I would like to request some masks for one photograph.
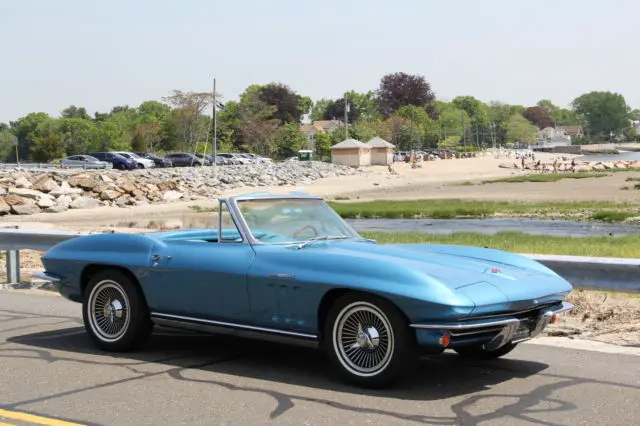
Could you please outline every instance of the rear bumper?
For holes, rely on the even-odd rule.
[[[505,315],[465,320],[456,322],[438,323],[410,324],[410,327],[414,328],[418,342],[420,346],[440,349],[461,347],[482,344],[486,350],[495,350],[509,343],[518,343],[537,337],[554,319],[556,314],[571,310],[574,306],[566,301],[561,304],[530,311]],[[444,342],[449,342],[445,346]]]

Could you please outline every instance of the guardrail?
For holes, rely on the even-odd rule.
[[[113,165],[110,163],[105,165],[89,164],[67,164],[63,165],[55,163],[0,163],[0,169],[13,169],[17,168],[40,169],[76,169],[99,170],[105,170],[112,169]]]
[[[574,287],[586,289],[633,293],[640,293],[640,259],[572,256],[531,254],[522,254],[545,265],[570,282]],[[53,230],[21,229],[14,228],[0,228],[0,250],[6,251],[7,282],[11,284],[20,283],[20,250],[31,250],[46,251],[60,242],[91,234],[82,232]]]

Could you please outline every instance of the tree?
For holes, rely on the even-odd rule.
[[[311,110],[310,117],[309,117],[312,122],[315,121],[324,120],[326,110],[333,100],[329,99],[322,99],[317,101],[316,101]]]
[[[536,126],[531,124],[523,115],[517,114],[513,114],[510,118],[506,126],[506,134],[508,142],[527,142],[525,143],[535,142],[537,138]]]
[[[18,145],[19,157],[23,159],[29,158],[31,148],[34,142],[32,136],[32,134],[36,129],[40,123],[50,120],[51,118],[48,114],[40,112],[38,113],[30,113],[23,117],[9,123],[11,133],[18,138]],[[15,160],[15,151],[13,157]]]
[[[72,118],[84,119],[86,120],[91,118],[87,113],[86,109],[83,107],[76,107],[75,105],[71,105],[63,110],[61,114],[61,118]]]
[[[324,111],[323,120],[340,120],[344,121],[345,111],[345,98],[341,98],[336,100],[329,103]],[[347,118],[349,123],[353,123],[357,121],[359,113],[358,105],[349,100],[349,110],[347,114]]]
[[[361,120],[370,121],[379,120],[381,117],[377,107],[375,94],[372,90],[365,93],[361,93],[353,91],[346,92],[346,97],[351,104],[357,105],[357,117],[355,121]]]
[[[399,72],[397,73],[385,75],[381,80],[379,89],[376,92],[377,105],[382,117],[387,118],[394,114],[397,110],[403,106],[412,105],[425,108],[432,118],[437,118],[436,112],[432,105],[435,97],[430,85],[423,76],[406,74],[406,73]]]
[[[292,122],[296,123],[300,123],[302,116],[310,111],[312,106],[312,102],[310,98],[300,96],[286,85],[279,83],[271,83],[257,89],[258,99],[267,105],[274,106],[275,110],[271,118],[280,120],[283,124]]]
[[[144,138],[140,132],[136,132],[131,141],[131,150],[135,152],[146,152],[147,148],[147,145],[144,139]]]
[[[331,154],[330,149],[332,145],[332,140],[329,134],[324,132],[320,132],[315,134],[314,142],[314,146],[315,156],[319,159],[330,157]]]
[[[563,126],[570,125],[583,125],[580,118],[575,112],[568,109],[558,107],[552,103],[552,101],[545,99],[538,101],[537,106],[543,109],[548,115],[555,124]]]
[[[457,108],[466,112],[472,122],[477,124],[484,123],[488,118],[488,106],[482,102],[478,100],[472,96],[459,96],[455,98],[450,102]]]
[[[286,124],[280,129],[278,134],[276,137],[276,149],[275,154],[281,158],[287,158],[296,155],[299,150],[308,148],[308,142],[304,134],[299,129],[299,124],[291,122]]]
[[[627,104],[624,97],[620,94],[610,92],[592,91],[592,92],[584,94],[574,100],[571,104],[574,112],[584,117],[586,121],[589,132],[593,135],[600,135],[606,137],[612,132],[620,133],[630,126],[630,117],[631,109]]]
[[[213,94],[206,92],[183,92],[179,90],[174,90],[171,96],[165,97],[162,100],[175,108],[171,111],[171,118],[175,121],[178,133],[185,148],[193,149],[196,143],[203,139],[206,135],[208,131],[208,122],[202,119],[204,110],[213,104]]]
[[[546,111],[542,107],[536,106],[527,108],[522,115],[532,124],[536,126],[540,129],[543,129],[549,127],[553,127],[554,123]]]
[[[439,139],[446,139],[450,136],[454,135],[466,142],[465,136],[468,129],[471,124],[471,119],[465,110],[459,109],[452,103],[441,102],[437,101],[436,105],[439,115],[438,125]]]
[[[276,148],[274,145],[274,140],[281,126],[280,120],[272,118],[276,112],[277,106],[267,104],[255,95],[239,104],[235,114],[233,125],[239,137],[238,143],[234,144],[235,147],[241,146],[242,150],[246,150],[268,156],[272,154]],[[295,128],[299,130],[297,122]]]

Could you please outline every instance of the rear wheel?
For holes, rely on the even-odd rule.
[[[507,343],[507,344],[495,350],[491,351],[487,351],[483,349],[482,345],[477,345],[471,346],[464,348],[459,348],[455,350],[458,354],[466,358],[474,359],[487,360],[495,359],[503,356],[509,353],[514,350],[517,344],[511,343]]]
[[[387,387],[403,377],[417,364],[419,356],[415,339],[408,326],[407,322],[395,306],[388,302],[375,296],[364,294],[348,294],[339,298],[329,310],[324,330],[324,346],[334,365],[346,381],[357,386],[376,388]]]
[[[84,293],[83,308],[83,317],[85,328],[94,344],[102,350],[117,352],[130,350],[146,342],[152,331],[153,325],[144,297],[139,287],[128,277],[118,270],[108,269],[99,272],[91,278]]]

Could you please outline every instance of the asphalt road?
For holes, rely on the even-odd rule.
[[[256,343],[248,341],[159,330],[144,351],[118,356],[96,352],[82,329],[79,306],[54,295],[0,291],[0,425],[44,424],[57,426],[78,424],[127,425],[254,425],[271,424],[294,425],[381,425],[404,424],[463,425],[483,424],[500,425],[537,424],[579,425],[636,425],[640,416],[640,358],[636,356],[525,344],[500,361],[467,362],[454,355],[446,355],[425,360],[417,373],[407,382],[391,390],[367,391],[347,386],[336,380],[324,357],[317,351]]]

